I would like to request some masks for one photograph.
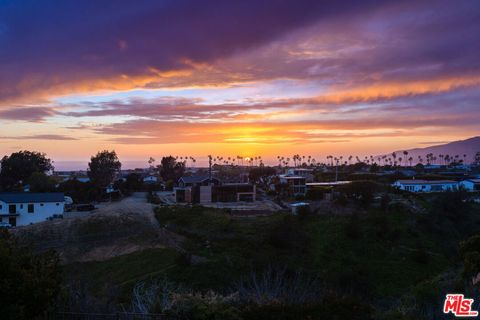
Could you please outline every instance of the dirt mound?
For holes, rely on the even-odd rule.
[[[161,231],[159,226],[154,216],[151,204],[146,203],[143,197],[138,196],[127,198],[120,202],[104,205],[90,215],[85,217],[48,221],[42,223],[16,228],[14,232],[21,240],[32,244],[36,251],[40,252],[52,249],[56,250],[64,263],[79,261],[104,260],[117,256],[149,248],[158,248],[168,244],[169,239],[165,239],[165,233]]]

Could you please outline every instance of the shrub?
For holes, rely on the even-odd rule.
[[[309,200],[321,200],[324,198],[324,194],[329,192],[329,188],[317,187],[315,188],[309,189],[306,194],[305,198]]]
[[[311,206],[302,206],[297,209],[297,214],[300,220],[303,220],[308,217],[312,215],[313,213],[310,207]]]
[[[419,264],[424,264],[428,263],[429,258],[428,254],[424,248],[422,247],[418,247],[420,248],[416,248],[412,253],[412,260],[415,262]]]
[[[268,235],[268,241],[270,245],[278,249],[288,250],[298,252],[300,252],[304,250],[308,241],[307,233],[303,230],[296,217],[291,216],[287,216],[274,226],[270,231]]]
[[[347,222],[345,226],[345,232],[348,238],[353,239],[359,239],[362,235],[359,223],[358,215],[354,214],[352,215],[351,215]]]
[[[340,186],[338,189],[338,191],[344,194],[348,197],[354,200],[359,205],[365,208],[369,207],[373,200],[374,193],[381,190],[381,185],[373,181],[364,180],[366,181],[353,181],[352,183]]]
[[[1,313],[2,319],[36,319],[46,317],[46,314],[53,305],[60,291],[61,277],[58,256],[53,252],[49,252],[39,255],[34,255],[30,248],[19,244],[16,239],[4,230],[0,230],[0,267],[2,274],[0,289]]]
[[[168,191],[172,191],[174,186],[174,182],[173,180],[169,180],[165,182],[165,190]]]

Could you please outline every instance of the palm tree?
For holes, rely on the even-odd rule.
[[[405,162],[405,167],[407,165],[407,161],[408,151],[403,151]]]
[[[155,166],[154,164],[156,160],[152,157],[150,157],[148,161],[150,171],[151,170],[153,170]]]

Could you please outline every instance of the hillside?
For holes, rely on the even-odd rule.
[[[50,221],[16,228],[14,232],[19,238],[32,243],[36,251],[40,252],[53,249],[58,253],[63,263],[66,264],[78,261],[94,261],[107,260],[111,258],[144,250],[165,247],[166,236],[164,231],[158,224],[153,214],[152,205],[146,202],[145,194],[139,193],[121,201],[105,204],[88,216]]]
[[[453,156],[459,155],[460,159],[464,159],[463,155],[467,155],[465,159],[468,164],[473,160],[476,153],[480,151],[480,136],[476,136],[465,140],[456,141],[445,144],[432,146],[423,148],[417,148],[406,150],[408,153],[408,157],[413,157],[415,163],[419,156],[425,158],[427,154],[432,153],[435,155],[440,155],[440,154]],[[398,156],[403,157],[403,150],[398,150],[394,152],[396,152]]]
[[[183,237],[184,254],[167,248],[156,248],[120,256],[104,261],[76,262],[66,266],[68,283],[83,282],[97,301],[106,300],[128,304],[133,287],[138,283],[158,285],[158,281],[169,281],[170,286],[183,288],[184,292],[205,292],[211,290],[218,293],[217,297],[237,297],[243,304],[244,295],[258,294],[249,290],[266,290],[277,285],[274,279],[283,279],[280,284],[295,293],[294,298],[313,293],[315,302],[306,309],[304,303],[296,310],[299,302],[281,290],[270,297],[275,303],[264,302],[254,310],[242,309],[242,319],[264,319],[266,315],[293,313],[283,319],[304,318],[330,312],[331,308],[342,311],[345,319],[372,319],[373,313],[378,313],[376,319],[390,319],[388,310],[398,310],[408,306],[415,315],[419,312],[438,313],[445,293],[455,285],[458,267],[457,251],[459,242],[475,233],[480,221],[475,213],[480,208],[442,197],[416,200],[426,204],[427,213],[412,213],[408,207],[393,206],[386,212],[373,208],[358,211],[356,215],[338,215],[324,214],[302,217],[281,214],[251,219],[234,217],[221,210],[200,207],[186,208],[156,208],[156,218],[166,229]],[[252,289],[251,283],[260,280],[267,287]],[[408,305],[409,298],[416,301],[416,307]],[[365,314],[358,314],[358,308],[364,309]],[[406,317],[394,319],[414,319]]]

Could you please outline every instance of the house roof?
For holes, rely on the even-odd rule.
[[[299,202],[295,203],[291,203],[290,206],[292,207],[296,207],[309,206],[309,203],[303,202]]]
[[[180,180],[181,180],[185,183],[199,183],[203,182],[207,180],[209,180],[209,176],[184,176],[186,177],[181,177]],[[217,180],[219,179],[213,178],[211,179],[213,180]]]
[[[7,203],[26,203],[31,202],[29,203],[50,202],[64,202],[64,193],[33,193],[25,192],[23,193],[0,193],[0,201]]]
[[[468,179],[465,181],[469,181],[474,183],[475,184],[480,183],[480,179]]]
[[[398,180],[397,182],[401,184],[412,185],[420,185],[427,184],[431,185],[436,184],[457,184],[457,182],[452,180],[430,180],[432,181],[424,180]]]
[[[278,177],[285,179],[307,179],[303,176],[290,175],[286,174],[287,175],[281,175]]]
[[[320,182],[306,183],[306,186],[310,187],[321,186],[330,186],[343,185],[352,183],[352,181],[336,181],[332,182]]]

